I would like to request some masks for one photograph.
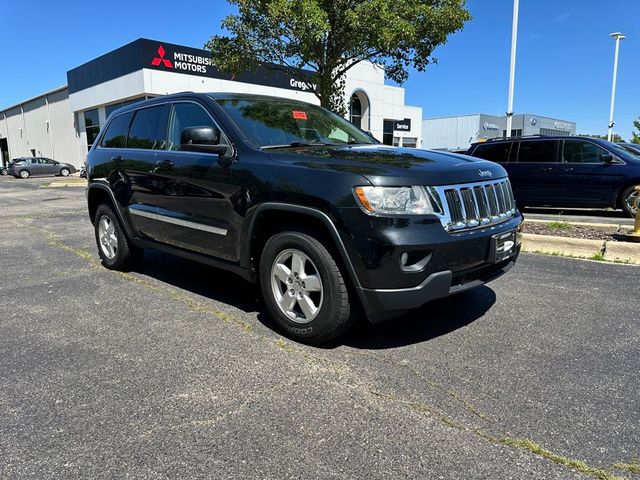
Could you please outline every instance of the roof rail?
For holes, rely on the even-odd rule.
[[[491,138],[486,140],[485,143],[493,141],[511,140],[515,139],[530,138],[554,138],[548,135],[538,134],[532,134],[530,135],[515,136],[505,137],[497,137]]]

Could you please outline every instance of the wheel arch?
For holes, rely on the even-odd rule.
[[[133,238],[131,230],[128,223],[126,222],[122,211],[120,205],[117,201],[113,192],[108,186],[100,183],[91,183],[87,189],[87,203],[89,216],[92,223],[95,223],[95,216],[98,206],[104,203],[110,206],[114,211],[122,228],[130,239]]]
[[[615,208],[623,208],[623,195],[626,190],[631,187],[640,185],[640,178],[635,178],[635,179],[627,181],[620,187],[616,195],[615,202]]]
[[[259,265],[262,249],[269,238],[275,233],[289,229],[314,233],[320,236],[320,240],[324,240],[328,242],[325,246],[337,255],[336,260],[343,265],[355,290],[360,292],[360,282],[342,239],[334,223],[326,213],[314,208],[298,205],[279,203],[264,203],[257,208],[251,218],[246,235],[247,241],[241,254],[241,260],[245,268],[254,269]]]

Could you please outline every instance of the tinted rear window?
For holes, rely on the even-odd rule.
[[[126,146],[127,134],[130,121],[132,115],[130,112],[125,114],[117,116],[112,120],[107,129],[101,143],[101,147],[112,148],[122,148]]]
[[[510,151],[512,143],[510,142],[504,142],[502,143],[489,143],[478,145],[472,155],[476,157],[495,162],[504,163],[508,161]]]
[[[127,143],[127,148],[135,148],[156,150],[165,148],[166,140],[166,105],[146,108],[136,111],[129,132]]]
[[[521,141],[518,156],[518,162],[533,163],[531,162],[547,163],[556,161],[555,154],[557,141]]]

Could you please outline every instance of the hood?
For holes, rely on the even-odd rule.
[[[498,164],[464,155],[435,151],[393,147],[384,145],[366,145],[364,146],[309,146],[269,151],[270,158],[281,163],[287,163],[314,169],[343,171],[363,175],[374,185],[384,186],[415,185],[440,185],[476,182],[507,177],[506,171]]]

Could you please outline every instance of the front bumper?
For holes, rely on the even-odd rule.
[[[374,323],[381,322],[400,315],[409,310],[421,307],[428,302],[477,287],[496,279],[508,271],[515,263],[520,251],[520,245],[518,245],[516,254],[500,263],[487,265],[455,273],[449,270],[432,273],[419,285],[411,288],[395,289],[374,289],[360,288],[359,291],[367,317]]]
[[[459,232],[446,232],[438,220],[424,217],[402,218],[373,217],[354,209],[344,209],[341,214],[348,228],[343,237],[348,257],[357,278],[356,287],[365,312],[371,321],[376,322],[391,318],[411,309],[417,308],[432,300],[482,285],[504,274],[515,262],[520,251],[519,236],[516,236],[515,254],[504,261],[495,262],[494,237],[517,230],[523,219],[520,212],[500,224]]]

